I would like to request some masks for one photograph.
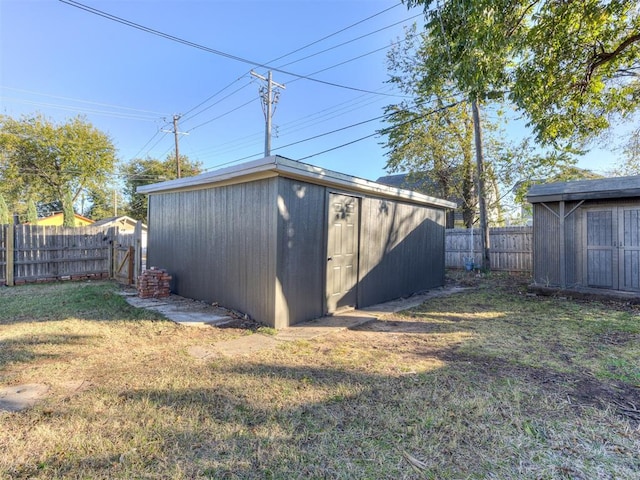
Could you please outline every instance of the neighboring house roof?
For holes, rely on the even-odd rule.
[[[621,198],[640,197],[640,176],[629,176],[627,177],[620,177],[589,180],[582,180],[533,185],[527,193],[527,200],[531,203],[535,203],[559,201],[590,200],[595,200]]]
[[[445,208],[456,208],[456,204],[447,200],[440,199],[410,190],[402,189],[363,179],[277,156],[270,156],[262,159],[194,176],[142,186],[137,189],[138,193],[150,194],[189,190],[236,184],[267,178],[279,176],[337,188],[347,188],[358,192],[424,205],[437,206]]]
[[[64,222],[64,215],[61,211],[60,213],[56,213],[47,217],[37,219],[35,223],[27,222],[24,224],[31,224],[47,226],[62,226]],[[84,226],[89,225],[94,223],[92,220],[76,213],[74,215],[75,218],[74,221],[75,226]]]
[[[131,230],[135,229],[136,223],[137,225],[137,220],[125,215],[120,216],[112,217],[105,218],[97,221],[92,225],[97,226],[103,226],[107,227],[116,226],[122,229]],[[147,227],[146,224],[142,223],[142,229],[146,231]]]

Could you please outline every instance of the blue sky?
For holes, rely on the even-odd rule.
[[[399,100],[387,79],[385,56],[389,45],[403,36],[403,26],[421,20],[420,9],[409,10],[394,0],[183,1],[171,0],[96,1],[78,0],[84,5],[150,28],[259,65],[253,64],[177,43],[104,18],[56,0],[0,0],[0,100],[2,113],[17,116],[39,112],[59,123],[80,113],[98,128],[111,136],[122,160],[148,156],[164,159],[175,147],[170,122],[174,114],[182,114],[179,124],[181,153],[201,162],[206,170],[264,156],[264,118],[258,92],[261,82],[248,74],[252,70],[266,76],[264,64],[282,71],[273,71],[274,81],[284,84],[273,118],[272,153],[370,180],[385,174],[385,157],[381,137],[374,136],[325,153],[320,153],[375,133],[382,125],[378,119],[384,106]],[[596,151],[579,163],[582,167],[600,170],[610,167],[610,158],[605,151]],[[300,78],[305,75],[321,82]],[[515,135],[522,127],[513,127]]]

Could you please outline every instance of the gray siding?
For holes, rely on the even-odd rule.
[[[550,211],[543,204],[534,204],[534,249],[533,253],[534,265],[534,281],[543,285],[560,285],[560,222],[557,214],[559,210],[557,202],[549,206],[555,214]]]
[[[239,310],[267,324],[275,324],[275,285],[277,210],[275,206],[277,193],[277,179],[273,178],[229,186],[180,192],[154,194],[150,195],[148,265],[166,268],[173,277],[172,290],[179,295],[211,302],[218,302],[226,307]]]
[[[358,287],[358,307],[364,307],[417,292],[444,284],[444,252],[445,212],[441,209],[412,205],[375,198],[364,198],[362,202],[360,244],[360,283]]]
[[[327,197],[332,190],[324,186],[281,177],[274,177],[256,181],[202,189],[150,194],[148,265],[166,268],[174,277],[172,289],[177,294],[223,305],[241,311],[266,324],[281,328],[326,314]],[[353,194],[361,198],[359,258],[358,306],[363,307],[444,284],[444,209],[410,204]]]
[[[566,276],[567,286],[579,284],[581,280],[582,248],[582,232],[579,227],[581,211],[579,208],[567,216],[564,221],[565,239],[565,254]],[[568,213],[577,205],[577,202],[566,202],[565,207],[565,212]]]
[[[285,327],[302,321],[319,317],[324,314],[324,283],[326,263],[325,254],[326,220],[325,187],[284,178],[278,178],[278,196],[277,200],[278,218],[278,246],[276,292],[276,328]]]

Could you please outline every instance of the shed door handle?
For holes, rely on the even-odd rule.
[[[326,260],[330,261],[334,258],[330,257]]]

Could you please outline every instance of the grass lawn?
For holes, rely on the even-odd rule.
[[[199,360],[186,353],[190,346],[207,346],[252,332],[236,329],[188,328],[133,308],[116,294],[118,287],[110,283],[71,283],[0,288],[0,386],[44,382],[49,388],[49,395],[34,407],[19,413],[0,412],[0,478],[101,478],[234,479],[239,478],[504,479],[639,479],[640,467],[640,308],[618,303],[589,303],[567,299],[526,296],[522,278],[495,274],[478,279],[459,272],[456,280],[473,283],[473,288],[451,296],[432,299],[420,307],[345,331],[310,341],[293,342],[247,356]]]

